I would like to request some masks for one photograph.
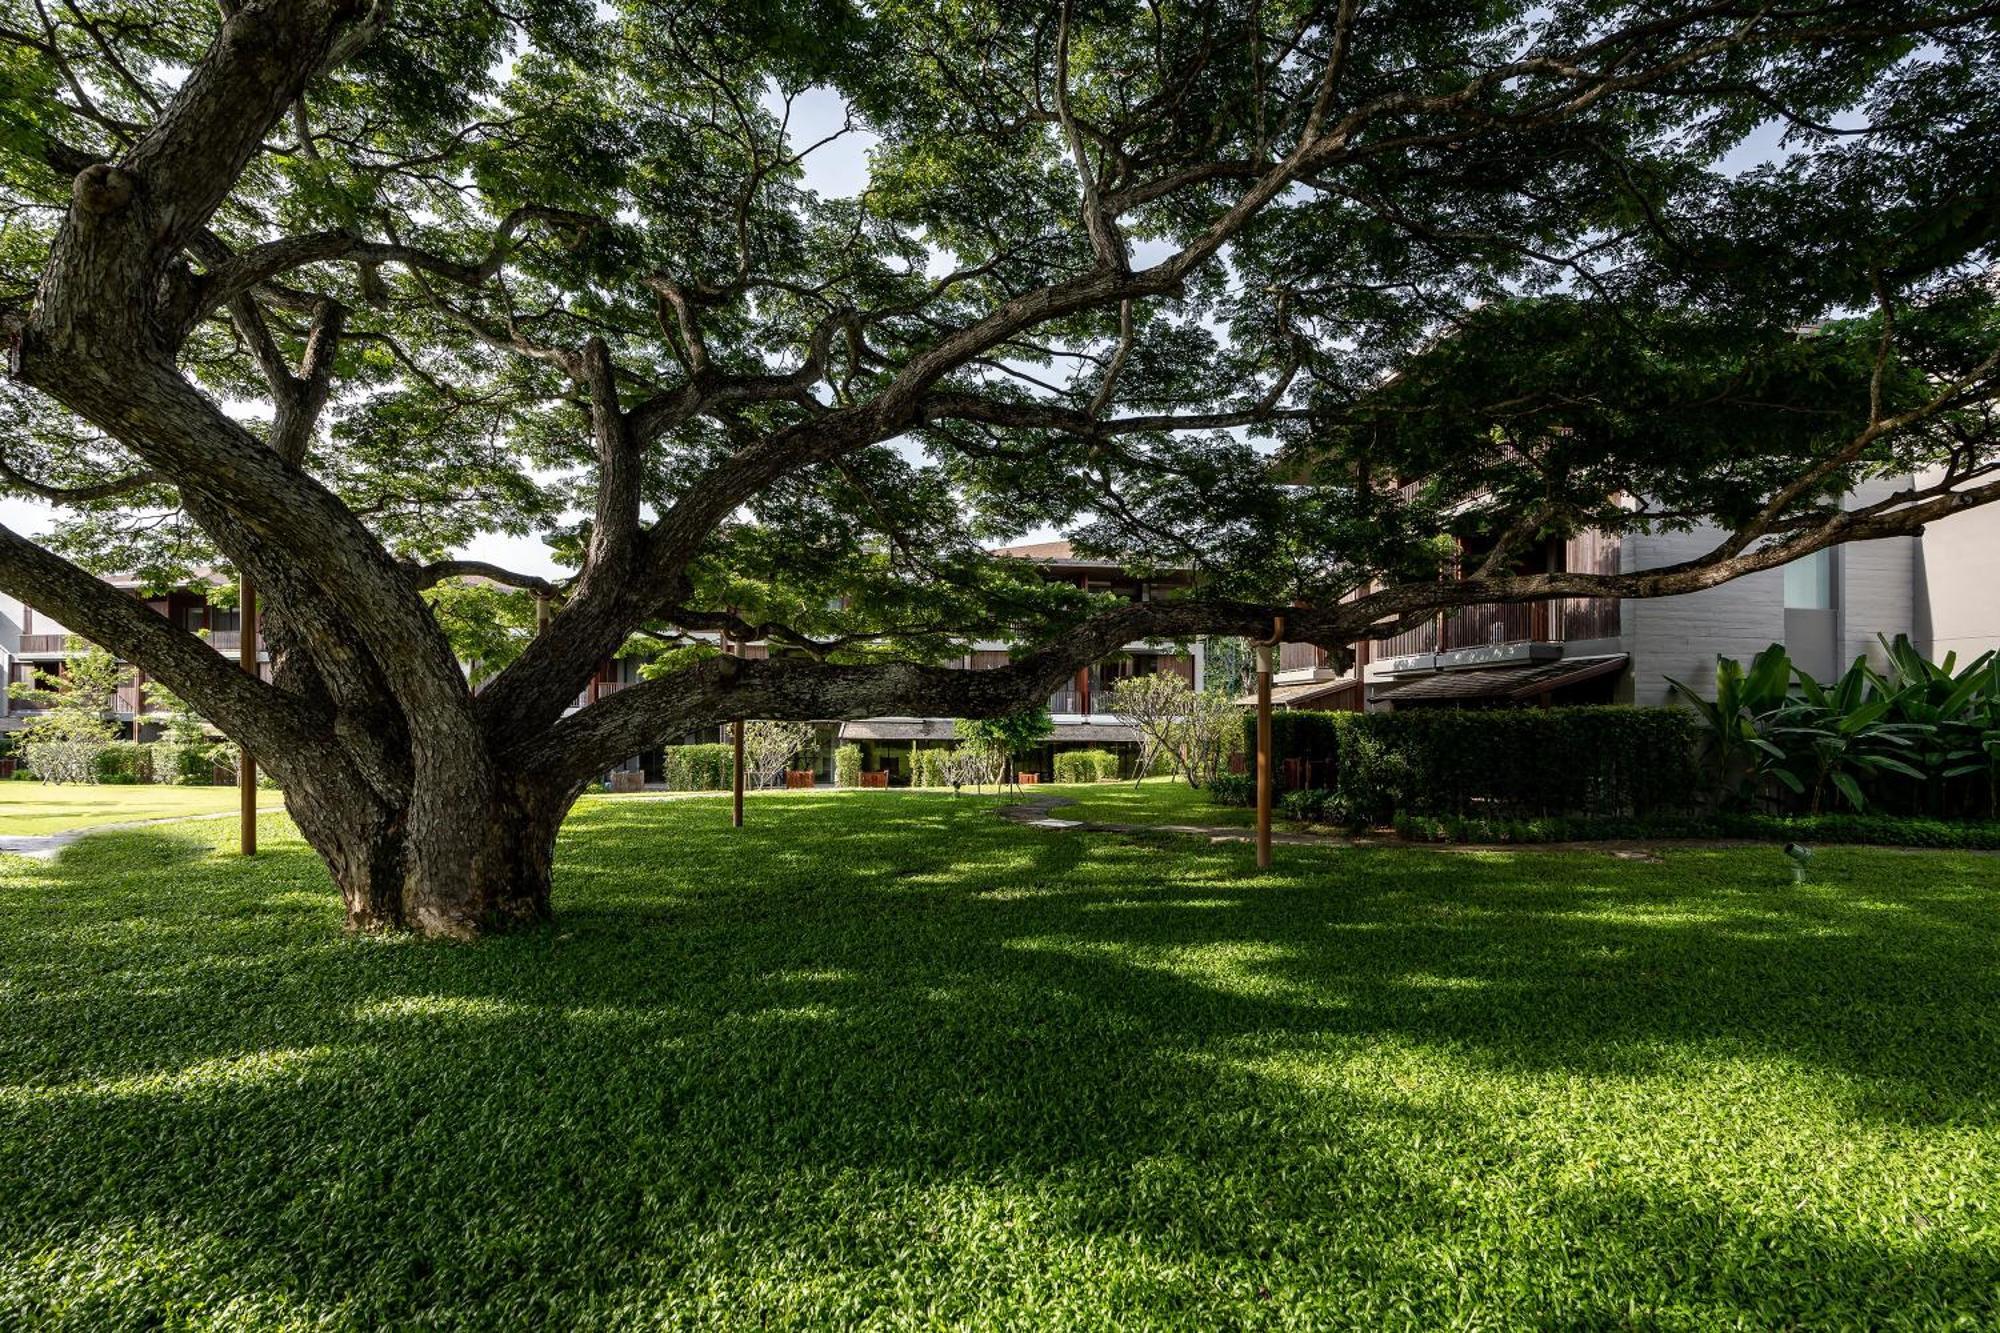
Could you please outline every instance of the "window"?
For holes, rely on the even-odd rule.
[[[1785,565],[1784,603],[1786,610],[1826,610],[1832,607],[1832,548],[1824,548]]]

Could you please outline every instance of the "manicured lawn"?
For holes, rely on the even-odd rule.
[[[942,1325],[1140,1327],[1993,1327],[2000,1308],[2000,859],[1828,848],[1796,889],[1775,852],[1673,850],[1663,865],[1573,854],[1280,848],[1275,872],[1256,877],[1247,846],[1027,830],[992,818],[992,799],[863,791],[751,802],[749,828],[729,830],[724,799],[588,802],[565,836],[555,927],[470,948],[344,938],[323,873],[273,814],[256,864],[216,854],[229,829],[201,823],[87,839],[53,863],[0,861],[0,1326],[226,1328]]]
[[[1254,810],[1216,805],[1204,792],[1191,788],[1178,778],[1150,778],[1137,785],[1130,782],[1052,785],[1021,789],[1031,799],[1036,793],[1070,802],[1050,812],[1056,818],[1121,823],[1185,824],[1248,827],[1254,823]]]
[[[153,784],[131,785],[51,785],[30,781],[0,781],[0,834],[45,834],[112,823],[234,811],[239,806],[235,787],[179,787]],[[282,795],[274,790],[259,792],[259,806],[276,807],[282,803]]]

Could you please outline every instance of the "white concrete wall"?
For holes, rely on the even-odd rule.
[[[1716,657],[1728,656],[1746,660],[1784,635],[1784,577],[1781,569],[1754,573],[1716,588],[1682,596],[1627,600],[1623,603],[1621,649],[1632,655],[1629,702],[1655,706],[1669,702],[1669,676],[1708,692],[1712,685]],[[1721,530],[1705,524],[1691,531],[1627,535],[1620,548],[1621,573],[1656,568],[1698,556],[1723,540]]]
[[[0,592],[0,650],[11,654],[17,652],[22,631],[23,607],[20,600]]]
[[[1939,659],[1954,651],[1962,664],[1986,652],[2000,649],[2000,504],[1964,512],[1929,526],[1919,540],[1916,555],[1916,637],[1928,656]]]

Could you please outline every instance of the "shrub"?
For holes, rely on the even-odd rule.
[[[1956,850],[2000,850],[2000,821],[1952,821],[1879,815],[1835,814],[1788,816],[1743,812],[1685,813],[1668,812],[1642,816],[1555,816],[1519,819],[1401,814],[1394,819],[1397,833],[1414,841],[1469,843],[1537,843],[1626,839],[1719,838],[1933,848]]]
[[[671,790],[727,790],[733,786],[734,756],[732,744],[709,743],[666,747],[664,754],[664,776],[666,784]]]
[[[119,784],[145,783],[153,780],[151,747],[128,741],[115,741],[107,744],[96,756],[96,777],[99,782]]]
[[[835,781],[838,788],[859,787],[862,758],[862,750],[856,743],[837,746],[834,756]]]
[[[1287,820],[1304,823],[1319,823],[1330,822],[1330,817],[1336,813],[1339,802],[1335,792],[1324,788],[1301,788],[1283,793],[1278,803],[1278,813]]]
[[[1506,819],[1570,814],[1640,815],[1687,807],[1693,789],[1694,725],[1687,713],[1660,708],[1580,707],[1512,710],[1428,710],[1375,714],[1295,712],[1273,715],[1274,780],[1280,785],[1334,791],[1342,818],[1380,824],[1401,815],[1436,815]],[[1254,725],[1245,728],[1254,743]]]
[[[1120,767],[1118,758],[1114,753],[1103,750],[1086,749],[1063,752],[1056,755],[1053,761],[1053,780],[1058,783],[1087,783],[1116,781]]]
[[[208,758],[208,747],[204,745],[191,745],[170,741],[160,741],[152,744],[151,782],[174,785],[210,785],[213,781],[213,767]]]
[[[1209,788],[1209,799],[1218,805],[1241,807],[1248,807],[1255,804],[1256,794],[1254,774],[1225,773],[1217,776]]]
[[[940,788],[953,786],[955,779],[962,784],[974,780],[974,768],[984,771],[986,752],[979,752],[982,757],[978,763],[971,761],[966,747],[955,745],[915,749],[911,762],[911,785],[917,787]]]

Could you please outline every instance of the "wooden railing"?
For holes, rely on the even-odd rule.
[[[1615,637],[1620,633],[1619,601],[1613,598],[1572,598],[1536,603],[1483,604],[1453,609],[1381,643],[1373,655],[1380,659],[1527,642],[1562,642]]]
[[[1279,646],[1278,670],[1285,671],[1320,668],[1327,665],[1327,655],[1325,650],[1313,644],[1285,642]]]
[[[19,655],[35,655],[61,653],[67,650],[70,636],[66,634],[25,634],[21,636]]]

